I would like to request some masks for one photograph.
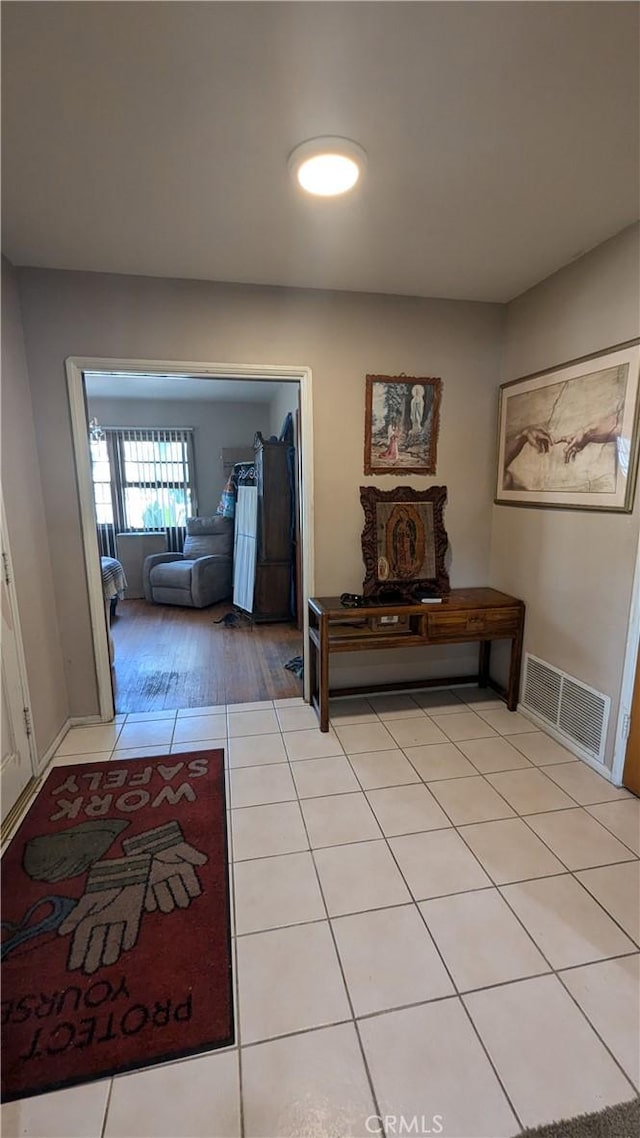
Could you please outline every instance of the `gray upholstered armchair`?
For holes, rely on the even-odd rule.
[[[187,531],[183,554],[154,554],[145,559],[143,577],[145,599],[152,602],[202,608],[229,597],[233,588],[233,548],[234,524],[232,519],[215,516],[188,519],[186,525]]]

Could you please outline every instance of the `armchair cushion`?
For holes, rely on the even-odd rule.
[[[160,554],[153,554],[146,557],[143,566],[143,590],[145,599],[150,602],[154,600],[152,593],[150,577],[151,571],[157,566],[166,563],[179,561],[183,561],[183,555],[178,553],[162,553]]]
[[[215,554],[231,556],[233,544],[233,524],[229,524],[231,520],[219,516],[200,518],[189,518],[186,524],[187,534],[184,544],[184,557],[193,560],[205,556]]]
[[[152,602],[182,605],[201,608],[228,597],[232,591],[233,562],[232,558],[233,540],[233,520],[215,516],[215,518],[195,518],[187,520],[187,536],[185,540],[184,554],[164,554],[152,555],[145,560],[144,573],[145,598]]]

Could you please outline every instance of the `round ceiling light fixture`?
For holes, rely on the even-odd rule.
[[[339,137],[325,136],[309,140],[297,146],[289,156],[288,165],[293,178],[306,192],[317,196],[332,197],[346,193],[356,185],[366,165],[366,154],[361,146],[349,139]]]

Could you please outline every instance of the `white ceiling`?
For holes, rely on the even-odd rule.
[[[88,400],[99,398],[118,400],[132,400],[220,402],[271,404],[285,387],[291,389],[291,383],[263,380],[219,379],[211,377],[199,378],[184,376],[167,376],[131,374],[85,373],[85,387]]]
[[[5,253],[17,264],[219,280],[505,301],[637,219],[639,199],[638,4],[629,2],[458,2],[186,2],[4,3],[3,16],[3,192]],[[287,175],[286,156],[298,142],[323,133],[355,138],[368,151],[369,170],[362,189],[342,200],[312,200],[297,192]]]

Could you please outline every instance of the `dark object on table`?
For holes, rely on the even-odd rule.
[[[410,604],[423,599],[423,593],[408,601],[402,590],[381,588],[380,592],[375,596],[365,596],[361,594],[343,593],[340,597],[340,602],[343,607],[350,608],[357,608],[366,605],[385,605],[390,604],[395,605],[405,603]]]

